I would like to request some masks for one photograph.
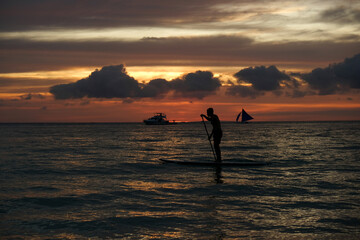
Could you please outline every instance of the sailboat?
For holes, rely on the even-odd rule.
[[[236,119],[236,122],[239,122],[239,120],[239,119],[241,115],[241,120],[240,122],[242,123],[248,123],[246,122],[253,119],[253,117],[251,117],[248,113],[247,114],[243,108],[242,110],[238,115]]]

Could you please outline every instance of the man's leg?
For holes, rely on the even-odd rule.
[[[219,142],[216,138],[216,140],[214,140],[214,146],[217,159],[217,162],[221,162],[221,155],[220,144],[220,140]]]

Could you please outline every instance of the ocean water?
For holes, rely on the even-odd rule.
[[[195,161],[213,161],[213,157],[203,124],[199,122],[164,126],[147,126],[140,123],[122,124],[0,124],[0,239],[360,239],[360,122],[278,122],[239,124],[222,122],[224,136],[221,145],[224,161],[269,161],[271,165],[260,167],[227,167],[185,166],[161,163],[159,159]]]

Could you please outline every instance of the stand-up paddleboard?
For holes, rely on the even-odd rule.
[[[174,160],[158,159],[161,161],[165,163],[171,163],[183,165],[205,166],[227,166],[238,167],[257,166],[261,166],[268,165],[271,163],[265,162],[212,162],[194,161],[195,162],[189,161],[178,161]]]

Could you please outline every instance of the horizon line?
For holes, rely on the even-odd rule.
[[[57,122],[53,121],[55,122],[0,122],[0,124],[139,124],[137,123],[145,124],[141,121],[133,122],[124,122],[114,121],[100,122],[102,121],[96,122],[80,122],[82,121],[76,122],[77,121],[71,122]],[[359,120],[283,120],[263,121],[256,121],[246,122],[249,123],[275,123],[296,122],[360,122],[360,118]],[[199,121],[183,121],[175,122],[175,124],[164,124],[167,125],[174,125],[183,123],[198,123],[202,122],[201,120]],[[242,123],[234,121],[229,121],[223,120],[225,121],[221,121],[221,123],[231,123],[242,124]]]

